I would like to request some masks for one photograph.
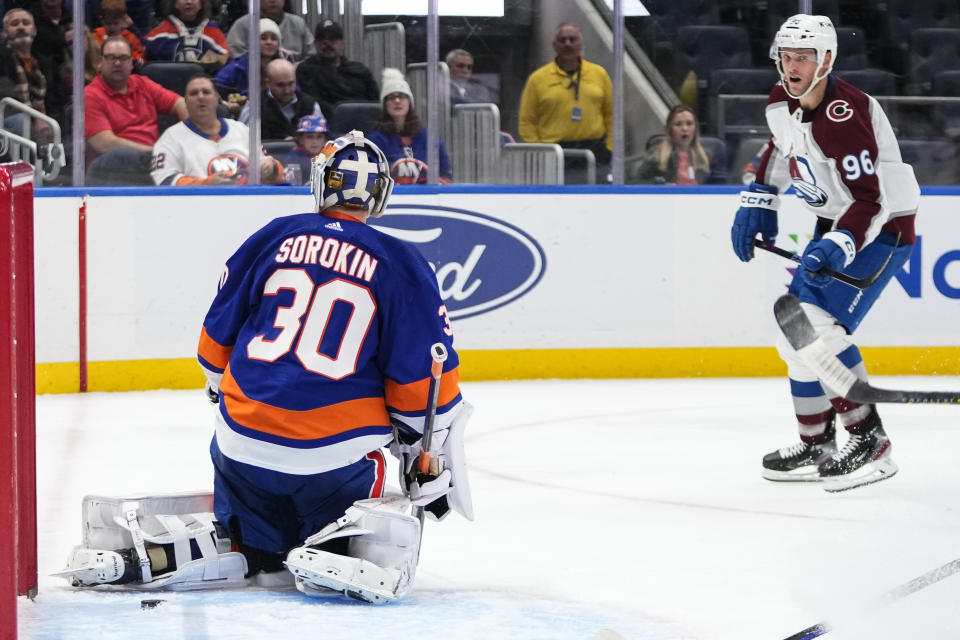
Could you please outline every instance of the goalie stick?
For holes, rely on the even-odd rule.
[[[433,432],[441,378],[444,364],[448,356],[447,350],[443,344],[438,342],[430,346],[431,366],[431,376],[429,386],[423,434],[421,441],[421,451],[413,473],[425,476],[429,475],[431,457],[430,450],[432,443]],[[421,524],[421,536],[425,510],[424,506],[417,506],[414,511]]]
[[[955,559],[891,590],[880,596],[876,604],[889,604],[934,584],[960,571],[960,559]],[[787,640],[810,640],[821,636],[829,632],[832,628],[827,621],[822,621],[783,639]]]
[[[822,274],[861,290],[866,288],[873,284],[880,276],[886,268],[893,256],[892,250],[882,265],[874,273],[863,278],[855,278],[841,272],[835,271],[826,267],[821,268],[818,273]],[[802,263],[801,257],[794,253],[770,243],[765,242],[759,239],[754,239],[754,246],[777,255],[788,259],[798,264]]]
[[[823,383],[845,398],[860,404],[893,403],[960,404],[960,392],[949,391],[894,390],[877,388],[860,379],[837,358],[819,338],[796,297],[787,293],[775,302],[774,311],[777,322],[789,342],[808,366],[814,371]]]

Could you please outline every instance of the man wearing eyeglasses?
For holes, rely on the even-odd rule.
[[[98,76],[85,88],[85,118],[84,133],[87,143],[88,164],[87,184],[134,184],[151,185],[150,164],[153,146],[159,138],[158,113],[175,116],[179,120],[185,119],[188,114],[184,99],[176,93],[165,88],[144,76],[131,75],[133,68],[132,53],[129,42],[120,36],[111,36],[104,40]]]
[[[453,49],[446,55],[446,63],[449,69],[450,79],[450,91],[451,105],[469,103],[483,103],[494,102],[487,87],[472,77],[474,61],[472,54],[463,49]]]
[[[592,150],[598,165],[598,174],[602,175],[607,172],[601,167],[609,163],[612,150],[613,120],[612,109],[612,82],[604,68],[582,58],[582,40],[579,28],[571,23],[563,23],[557,27],[553,45],[556,56],[552,61],[536,70],[528,78],[521,97],[519,112],[519,133],[523,142],[544,143],[555,143],[565,148]]]

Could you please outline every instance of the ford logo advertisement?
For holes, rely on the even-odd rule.
[[[379,230],[416,246],[436,272],[440,293],[451,319],[471,317],[503,306],[524,295],[538,283],[545,270],[545,255],[538,243],[521,229],[500,220],[468,210],[434,206],[397,204],[390,205],[384,217],[367,221]]]

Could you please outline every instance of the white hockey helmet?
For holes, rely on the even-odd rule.
[[[354,130],[347,134],[326,143],[319,154],[313,158],[311,165],[311,191],[314,197],[316,211],[320,212],[334,206],[362,210],[374,218],[382,215],[394,185],[385,155],[374,143],[364,137],[362,131]]]
[[[819,15],[797,14],[787,19],[776,33],[770,49],[770,56],[774,61],[782,80],[784,75],[780,59],[780,51],[784,48],[807,48],[816,50],[816,59],[819,64],[823,64],[827,52],[831,53],[830,66],[821,73],[819,68],[809,87],[799,96],[794,96],[787,91],[791,98],[799,99],[806,95],[824,78],[830,73],[837,56],[837,37],[835,29],[829,17]]]

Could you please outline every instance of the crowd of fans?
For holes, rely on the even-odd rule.
[[[168,0],[164,13],[153,0],[103,0],[87,2],[89,27],[84,34],[84,131],[87,184],[154,184],[154,147],[167,126],[188,119],[184,75],[175,88],[147,71],[161,63],[192,63],[190,68],[210,78],[215,89],[216,117],[250,126],[247,4],[236,0]],[[416,112],[413,93],[401,69],[386,69],[379,79],[363,63],[344,56],[344,30],[335,20],[321,19],[312,32],[302,17],[285,10],[284,0],[262,0],[260,25],[260,136],[263,141],[289,140],[298,169],[280,173],[278,178],[303,184],[310,178],[303,154],[317,145],[305,144],[306,136],[326,136],[345,132],[332,119],[336,105],[342,102],[380,103],[380,116],[368,132],[385,149],[399,183],[427,182],[426,130]],[[555,56],[527,76],[518,105],[518,142],[559,144],[565,151],[567,181],[582,168],[584,149],[595,158],[597,182],[609,182],[613,135],[612,82],[604,67],[585,58],[580,28],[573,23],[559,24],[552,41]],[[71,112],[73,89],[73,20],[66,0],[7,0],[0,46],[0,97],[10,97],[58,121],[65,143],[73,136]],[[626,181],[635,183],[696,184],[728,182],[728,158],[720,140],[703,138],[697,108],[678,104],[665,121],[665,135],[649,140],[647,152],[626,166]],[[449,105],[498,102],[497,91],[474,77],[474,56],[463,48],[453,48],[444,56],[449,72]],[[34,139],[40,147],[51,142],[53,132],[46,121],[7,107],[3,118],[6,131]],[[437,181],[455,181],[447,149],[450,141],[440,140]],[[730,182],[750,173],[750,165],[734,168]],[[514,141],[512,136],[501,131],[501,144]],[[278,153],[284,161],[289,147]],[[72,147],[65,144],[69,162]]]
[[[103,0],[88,5],[91,28],[85,34],[84,114],[82,135],[85,141],[85,182],[90,185],[239,184],[246,179],[248,147],[235,143],[250,124],[247,47],[249,23],[230,1],[213,11],[210,0],[169,0],[164,14],[154,14],[143,0]],[[261,181],[282,180],[304,184],[309,178],[309,158],[319,150],[329,133],[328,121],[336,104],[346,101],[379,102],[382,112],[368,134],[385,150],[398,183],[427,182],[427,132],[415,110],[413,93],[401,69],[386,68],[379,79],[362,63],[344,56],[344,29],[334,20],[322,19],[311,34],[303,18],[284,10],[284,0],[262,0],[260,28],[260,132],[262,141],[288,140],[294,149],[280,158],[291,170],[266,165]],[[3,41],[0,50],[0,97],[12,97],[59,122],[64,142],[72,137],[72,16],[65,0],[36,0],[6,9],[3,20]],[[561,128],[552,124],[555,96],[524,95],[524,114],[540,112],[539,130],[528,129],[526,142],[549,141],[573,148],[593,148],[606,163],[610,146],[610,81],[602,67],[584,61],[581,69],[579,30],[573,25],[563,25],[555,45],[565,67],[556,71],[576,75],[575,116]],[[472,76],[473,55],[459,47],[448,52],[450,104],[491,103],[494,92]],[[40,146],[50,142],[53,133],[47,122],[10,108],[5,113],[4,129],[34,139]],[[195,74],[174,87],[147,71],[158,63],[193,63]],[[451,160],[441,139],[437,181],[452,182]],[[602,93],[595,96],[594,82],[602,83]]]

